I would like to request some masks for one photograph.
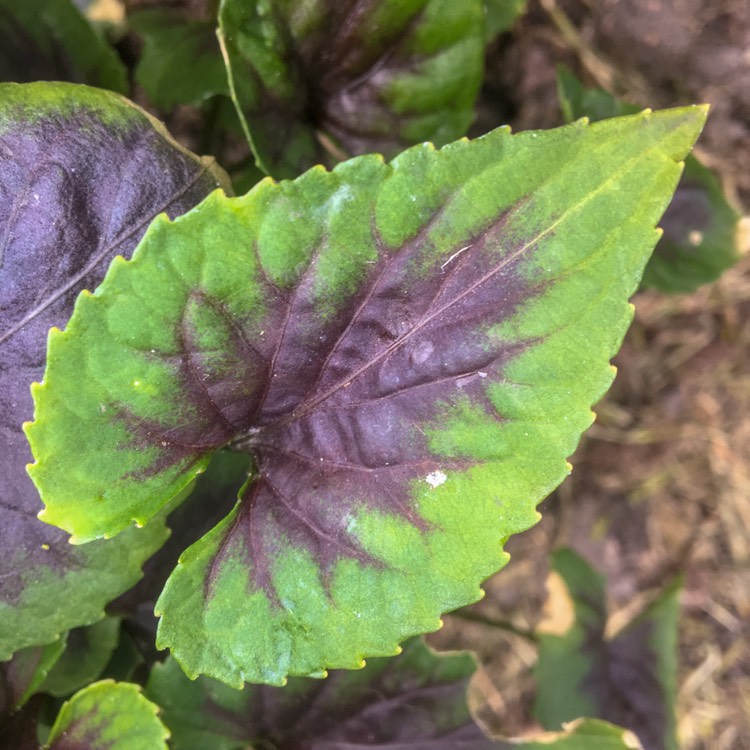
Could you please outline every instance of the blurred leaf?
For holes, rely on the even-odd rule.
[[[685,158],[685,170],[674,197],[661,222],[664,232],[644,273],[643,286],[656,288],[664,292],[691,292],[703,284],[714,281],[740,258],[737,237],[740,214],[730,206],[715,175],[692,155]],[[602,89],[586,89],[566,68],[558,67],[558,94],[563,115],[568,122],[586,116],[593,121],[632,113],[639,110],[638,106],[619,101]]]
[[[485,736],[470,716],[466,703],[468,681],[475,669],[475,663],[468,654],[437,655],[416,638],[405,644],[401,655],[391,658],[374,658],[360,671],[332,673],[324,680],[292,678],[285,687],[248,686],[239,691],[206,677],[190,681],[173,658],[154,666],[148,683],[147,695],[162,707],[164,721],[171,731],[173,750],[239,750],[249,746],[272,747],[276,750],[344,750],[357,747],[387,748],[393,750],[491,750],[496,745]]]
[[[527,0],[484,0],[486,17],[486,38],[488,42],[493,40],[500,34],[510,29],[517,18],[525,12],[527,4]]]
[[[275,177],[294,177],[317,162],[330,165],[342,157],[378,151],[390,158],[407,146],[429,139],[440,146],[465,134],[473,117],[473,107],[483,71],[484,25],[482,0],[377,0],[365,4],[357,0],[221,0],[220,26],[233,96],[260,168]]]
[[[78,692],[62,706],[48,738],[48,750],[167,750],[166,740],[169,734],[157,716],[158,708],[141,695],[139,687],[129,683],[117,683],[107,680],[92,685]]]
[[[603,578],[570,549],[560,549],[553,553],[548,620],[539,627],[539,658],[535,671],[537,683],[535,713],[545,728],[557,729],[565,722],[581,716],[592,716],[610,721],[636,732],[646,750],[676,750],[674,706],[676,674],[676,648],[679,584],[673,584],[639,618],[610,638],[605,637],[607,613]],[[569,619],[566,613],[572,610],[574,616]]]
[[[70,0],[0,0],[0,82],[65,81],[88,84],[126,94],[127,88],[126,70],[116,52],[90,24]]]
[[[637,738],[629,731],[600,720],[590,719],[579,719],[566,725],[562,732],[547,733],[531,738],[508,740],[498,740],[494,746],[495,750],[513,750],[517,747],[521,750],[643,750]]]
[[[143,53],[136,69],[136,78],[146,91],[154,105],[166,111],[178,104],[191,104],[197,106],[216,95],[230,96],[226,70],[216,35],[216,22],[187,20],[182,11],[164,8],[139,11],[129,17],[129,23],[144,39]]]
[[[108,617],[90,626],[73,629],[68,634],[64,652],[54,665],[41,686],[42,691],[58,697],[66,697],[100,677],[110,659],[119,641],[120,625],[119,618]]]
[[[69,83],[0,84],[0,257],[0,433],[3,449],[0,453],[0,573],[0,658],[8,658],[17,648],[49,642],[65,630],[101,619],[104,605],[138,581],[142,564],[163,542],[167,533],[160,520],[141,530],[131,528],[125,537],[76,548],[69,544],[67,535],[38,521],[39,496],[25,470],[31,456],[21,425],[34,414],[29,385],[43,376],[48,329],[66,323],[79,291],[96,287],[114,256],[130,254],[153,217],[164,210],[174,217],[193,206],[219,184],[221,174],[211,161],[204,162],[175,143],[157,121],[116,94]],[[67,449],[79,443],[76,435]]]
[[[27,428],[37,462],[29,469],[47,505],[42,517],[71,531],[80,542],[146,522],[205,469],[213,454],[228,444],[253,456],[256,469],[230,514],[182,555],[158,602],[160,647],[169,647],[191,675],[206,673],[238,686],[248,680],[282,684],[287,674],[320,675],[327,668],[357,668],[363,656],[388,655],[409,635],[439,628],[441,613],[481,597],[480,582],[506,562],[500,541],[536,522],[535,504],[567,476],[569,457],[614,374],[610,363],[633,313],[628,301],[656,236],[654,227],[681,173],[678,163],[702,126],[704,110],[691,108],[513,136],[504,129],[436,151],[429,145],[413,147],[387,166],[378,156],[359,157],[328,171],[315,168],[293,182],[263,181],[243,198],[229,199],[217,192],[174,223],[162,217],[153,223],[131,262],[117,259],[96,294],[81,295],[65,332],[51,331],[44,384],[35,386],[36,421]]]

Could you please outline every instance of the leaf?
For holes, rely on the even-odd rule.
[[[687,157],[681,182],[661,222],[664,233],[644,274],[643,285],[671,293],[695,291],[701,285],[715,281],[741,257],[738,242],[738,229],[741,216],[727,201],[715,174],[692,156]]]
[[[562,732],[548,733],[536,737],[503,741],[498,741],[495,745],[496,750],[511,750],[516,747],[525,750],[642,750],[642,746],[636,737],[629,731],[605,722],[593,719],[579,719],[574,722],[567,724]]]
[[[54,665],[59,659],[65,648],[66,638],[61,638],[44,647],[32,647],[20,650],[8,661],[0,663],[0,721],[11,715],[25,704],[32,695],[38,692]]]
[[[647,750],[673,750],[677,748],[675,732],[674,702],[675,698],[678,601],[680,587],[677,583],[667,588],[661,597],[638,618],[611,638],[605,636],[607,613],[603,578],[571,550],[561,548],[552,555],[552,576],[559,582],[553,589],[561,599],[571,601],[574,616],[568,627],[553,628],[554,632],[541,632],[539,639],[539,660],[536,667],[537,689],[535,713],[545,728],[556,729],[564,722],[583,715],[598,717],[626,727],[636,733]]]
[[[49,750],[167,750],[166,738],[170,735],[157,716],[158,708],[144,697],[136,685],[105,680],[94,684],[80,691],[62,706],[50,733],[48,744]]]
[[[514,22],[525,12],[527,4],[527,0],[485,0],[486,26],[486,38],[488,42],[493,40],[502,33],[510,29]]]
[[[127,91],[126,69],[114,49],[102,38],[70,0],[0,0],[0,38],[4,41],[0,50],[0,81],[21,83],[45,80],[50,81],[59,80],[92,85],[123,93]]]
[[[216,94],[230,96],[227,75],[216,35],[216,22],[186,20],[183,13],[178,10],[164,8],[146,10],[133,14],[129,19],[130,26],[144,38],[143,53],[136,69],[136,78],[146,91],[153,103],[164,110],[169,110],[178,104],[191,104],[197,106]]]
[[[276,177],[294,177],[317,162],[330,165],[343,156],[379,151],[390,157],[407,146],[430,139],[440,146],[465,134],[473,117],[473,107],[483,72],[484,25],[482,0],[337,0],[281,0],[222,0],[219,16],[220,32],[233,97],[260,168]]]
[[[65,534],[37,521],[36,514],[41,507],[37,492],[24,470],[31,457],[21,426],[33,414],[29,385],[43,374],[48,328],[66,323],[79,290],[97,286],[114,254],[130,255],[152,217],[164,210],[174,216],[194,205],[217,185],[219,170],[180,148],[156,121],[117,95],[71,84],[0,85],[0,440],[0,548],[4,550],[0,564],[0,660],[22,647],[51,641],[63,631],[102,618],[104,605],[136,582],[142,562],[163,542],[166,533],[161,522],[108,543],[98,542],[83,548],[71,547]],[[69,453],[78,442],[77,437],[65,449]]]
[[[46,505],[43,518],[72,532],[80,543],[146,521],[203,471],[214,451],[228,443],[253,455],[256,471],[231,514],[185,553],[156,606],[161,614],[158,647],[170,647],[191,676],[203,672],[238,686],[245,680],[282,684],[287,674],[316,675],[328,668],[360,667],[362,656],[392,655],[403,638],[440,627],[439,614],[481,598],[479,583],[505,563],[502,541],[536,521],[535,504],[567,476],[569,457],[614,374],[610,363],[633,313],[628,301],[657,235],[653,228],[680,174],[679,160],[702,126],[704,109],[694,108],[512,136],[505,129],[437,151],[428,145],[412,148],[388,166],[376,155],[350,160],[329,173],[318,167],[290,184],[265,180],[243,198],[229,199],[216,193],[176,222],[154,221],[131,263],[116,259],[97,294],[81,296],[66,332],[51,332],[45,383],[34,388],[37,421],[27,429],[37,463],[29,469]]]
[[[691,154],[685,158],[685,170],[674,197],[661,222],[664,233],[644,273],[643,286],[655,288],[667,293],[692,292],[700,286],[714,281],[741,257],[738,242],[738,224],[741,215],[728,203],[717,177]],[[586,116],[593,120],[633,113],[638,110],[637,106],[619,101],[603,89],[586,89],[565,67],[558,69],[558,94],[564,117],[569,121]]]
[[[147,695],[162,707],[164,721],[171,731],[173,750],[235,750],[249,745],[280,750],[342,750],[358,747],[380,747],[392,750],[487,750],[495,746],[472,720],[466,704],[467,684],[477,665],[469,654],[437,655],[417,638],[406,643],[400,656],[370,660],[364,670],[332,673],[324,680],[291,679],[285,687],[247,686],[240,692],[210,678],[188,679],[173,658],[154,666],[147,687]]]
[[[64,650],[43,682],[41,689],[45,692],[57,697],[67,696],[95,681],[102,674],[117,646],[120,632],[120,622],[118,618],[108,617],[90,626],[71,630],[68,634]]]

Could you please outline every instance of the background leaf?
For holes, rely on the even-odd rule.
[[[126,71],[116,52],[92,26],[70,0],[0,0],[0,37],[3,41],[0,51],[0,82],[63,81],[89,84],[122,93],[127,91]]]
[[[541,632],[539,636],[539,660],[535,671],[537,680],[536,715],[547,729],[558,729],[562,723],[582,715],[593,716],[611,721],[630,729],[637,734],[646,750],[673,750],[677,747],[674,711],[679,583],[672,585],[638,618],[611,638],[604,637],[607,617],[604,581],[584,560],[568,549],[560,549],[553,554],[551,563],[553,580],[551,606],[559,611],[570,610],[572,617],[568,624],[558,619],[553,632]]]
[[[661,222],[664,232],[644,273],[643,286],[656,288],[664,292],[692,292],[703,284],[714,281],[740,258],[737,236],[740,214],[729,204],[715,175],[691,154],[686,157],[684,174],[672,200]],[[640,109],[635,105],[619,101],[603,89],[586,89],[565,67],[558,69],[558,94],[563,115],[568,122],[586,116],[593,121],[632,113]]]
[[[173,750],[238,750],[249,746],[272,747],[278,750],[332,750],[359,747],[380,747],[392,750],[487,750],[495,746],[472,720],[466,704],[466,689],[476,664],[468,654],[437,655],[416,638],[406,643],[400,656],[370,660],[365,668],[358,671],[333,673],[324,680],[291,679],[285,687],[247,686],[240,692],[210,678],[188,679],[173,658],[154,666],[149,681],[146,694],[162,707],[164,721],[171,731]]]
[[[430,139],[440,146],[465,134],[473,116],[473,107],[483,71],[484,24],[482,0],[367,0],[311,1],[293,0],[222,0],[219,14],[221,34],[233,96],[260,168],[275,177],[293,177],[316,163],[331,164],[342,157],[377,151],[391,157],[407,146]]]
[[[656,236],[655,225],[680,175],[679,160],[702,126],[704,111],[694,108],[514,136],[503,130],[437,151],[428,145],[412,148],[388,166],[375,156],[350,160],[329,173],[315,168],[291,184],[265,181],[241,199],[214,194],[184,218],[154,222],[131,262],[116,260],[97,294],[81,296],[66,331],[51,333],[44,385],[35,388],[36,422],[27,429],[37,462],[30,470],[46,505],[44,519],[70,530],[80,542],[145,522],[204,469],[212,453],[227,443],[253,454],[256,478],[239,489],[240,502],[226,519],[184,553],[160,600],[159,647],[169,646],[191,675],[203,672],[239,686],[245,679],[280,684],[288,674],[320,675],[325,668],[358,667],[363,655],[390,655],[405,637],[440,627],[439,615],[482,596],[478,584],[505,562],[501,541],[535,523],[535,504],[568,474],[568,457],[614,373],[609,363],[633,314],[628,302]],[[79,448],[74,460],[67,449],[73,439]]]
[[[156,106],[168,111],[177,104],[192,104],[198,106],[211,97],[218,95],[230,96],[227,75],[216,34],[216,21],[187,20],[181,11],[167,8],[157,8],[134,13],[129,18],[129,23],[144,39],[143,51],[136,70],[136,77]]]
[[[485,0],[486,26],[486,35],[487,41],[492,41],[500,34],[508,30],[519,16],[526,10],[527,0]]]
[[[69,701],[63,705],[48,737],[48,750],[167,750],[166,740],[169,734],[157,716],[158,708],[141,695],[140,690],[136,685],[108,680],[96,683],[80,691]]]
[[[517,739],[506,741],[500,740],[495,745],[496,750],[512,750],[517,747],[526,750],[643,750],[637,738],[629,731],[605,722],[593,719],[579,719],[567,725],[562,732],[546,733],[535,738]]]
[[[10,715],[25,704],[31,696],[39,690],[49,673],[64,651],[66,644],[66,638],[61,638],[43,647],[32,647],[20,650],[14,654],[12,659],[0,664],[0,721]]]
[[[61,697],[67,696],[95,681],[103,672],[116,648],[120,632],[120,622],[118,618],[107,617],[87,627],[73,629],[68,633],[63,651],[42,683],[41,690],[54,696]]]
[[[194,205],[220,182],[220,171],[211,162],[203,162],[177,145],[156,121],[118,95],[70,84],[0,85],[0,432],[3,449],[0,453],[0,548],[5,550],[0,563],[0,658],[8,658],[17,648],[47,642],[69,628],[99,619],[107,602],[132,585],[140,575],[141,564],[165,539],[164,525],[158,522],[143,530],[131,529],[122,539],[73,548],[65,534],[38,521],[39,497],[24,468],[31,457],[21,426],[34,413],[29,385],[42,377],[48,328],[66,323],[79,290],[97,285],[114,255],[129,255],[152,218],[163,210],[174,216]],[[71,451],[78,441],[75,435],[65,450]]]

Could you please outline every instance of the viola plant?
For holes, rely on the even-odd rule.
[[[569,458],[615,373],[611,363],[633,314],[629,299],[637,288],[686,157],[705,120],[705,107],[690,107],[515,134],[502,127],[473,140],[463,139],[481,78],[483,44],[508,22],[496,3],[423,0],[340,4],[223,0],[215,19],[226,58],[227,87],[218,82],[205,19],[181,32],[173,15],[143,14],[134,24],[149,40],[191,40],[180,51],[201,49],[211,69],[171,100],[225,105],[230,91],[258,167],[273,174],[237,198],[223,169],[178,145],[160,123],[117,93],[64,82],[0,85],[0,391],[4,448],[0,462],[0,529],[6,551],[0,569],[0,656],[7,660],[4,722],[16,746],[162,748],[168,733],[154,714],[159,704],[174,747],[340,748],[353,746],[484,748],[505,742],[486,738],[469,717],[463,692],[472,666],[469,657],[438,658],[411,636],[439,629],[442,614],[480,599],[482,582],[507,562],[504,541],[537,521],[536,505],[570,473]],[[547,747],[634,747],[632,735],[607,724],[585,721],[539,740]],[[149,69],[168,82],[172,72],[144,53],[138,76],[148,90]],[[57,715],[54,700],[78,691]],[[144,609],[160,617],[155,635]],[[146,698],[123,679],[147,685]],[[107,604],[118,620],[101,620]]]

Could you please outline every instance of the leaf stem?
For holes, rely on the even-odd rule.
[[[523,638],[533,643],[537,643],[538,639],[533,630],[521,628],[506,620],[493,618],[467,611],[458,610],[450,613],[450,616],[455,617],[460,619],[493,628],[503,630]]]

